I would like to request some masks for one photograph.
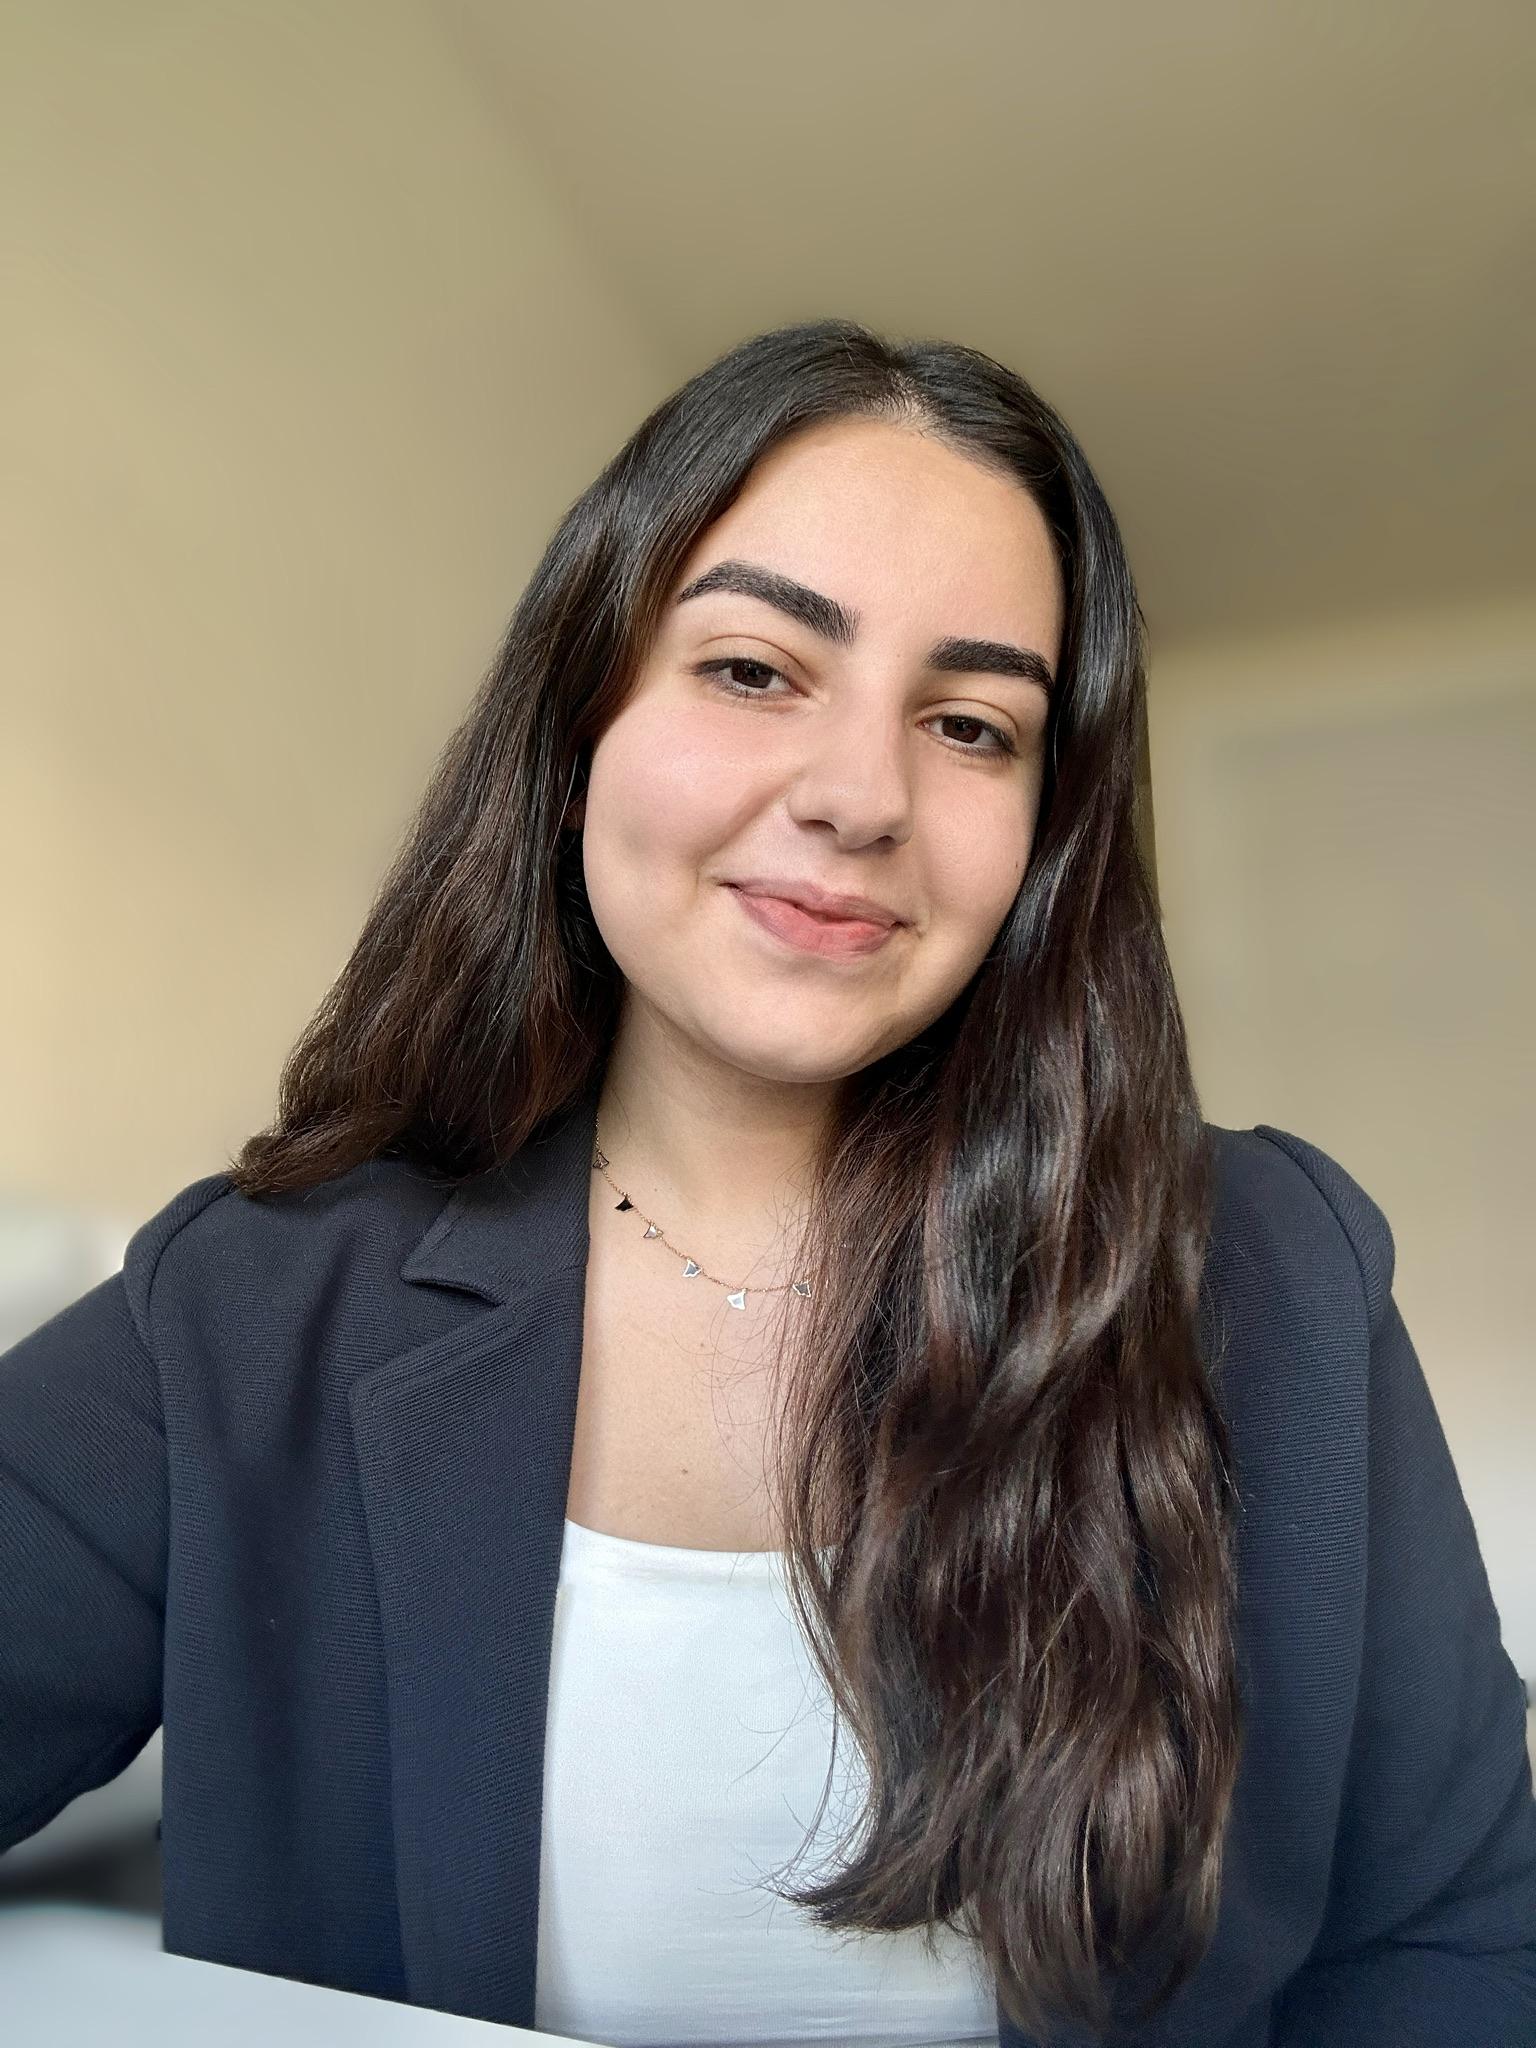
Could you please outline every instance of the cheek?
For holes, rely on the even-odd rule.
[[[594,752],[584,824],[583,855],[589,896],[600,923],[652,924],[687,906],[698,884],[698,874],[730,836],[738,792],[707,751],[682,740],[676,720],[638,719],[614,725]]]
[[[981,945],[988,944],[1013,904],[1027,868],[1035,816],[1033,801],[1022,807],[1018,790],[987,793],[997,801],[946,810],[943,826],[932,841],[930,869],[935,914],[941,913],[959,929],[975,932]]]

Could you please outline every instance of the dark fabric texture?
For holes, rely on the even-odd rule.
[[[118,1774],[163,1724],[163,1943],[170,1952],[494,2021],[533,2026],[545,1700],[580,1358],[595,1095],[589,1092],[500,1169],[452,1191],[398,1162],[373,1162],[306,1193],[252,1202],[216,1173],[187,1186],[134,1234],[121,1269],[0,1356],[0,1850],[38,1830],[76,1795]],[[1334,1159],[1292,1133],[1208,1126],[1220,1191],[1202,1298],[1203,1351],[1233,1436],[1241,1514],[1239,1649],[1248,1722],[1214,1941],[1192,1980],[1151,2024],[1109,2037],[1147,2048],[1528,2048],[1536,2041],[1536,1824],[1522,1682],[1506,1649],[1468,1508],[1423,1373],[1392,1296],[1394,1241],[1381,1209]],[[1001,2048],[1094,2048],[1098,2036],[1068,2025],[1035,2044],[1000,2017]]]

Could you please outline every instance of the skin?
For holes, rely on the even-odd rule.
[[[925,1029],[964,989],[997,935],[1026,869],[1042,789],[1048,693],[1039,683],[1004,675],[929,670],[927,650],[955,634],[1035,649],[1057,674],[1065,610],[1060,570],[1042,514],[1022,486],[911,427],[846,419],[803,430],[760,461],[739,498],[692,549],[627,704],[594,747],[588,790],[570,816],[582,831],[585,879],[597,924],[628,985],[596,1124],[615,1181],[713,1274],[761,1286],[789,1277],[775,1255],[798,1206],[813,1145],[842,1080]],[[837,962],[790,950],[758,928],[722,878],[788,875],[877,899],[911,921],[874,954]],[[676,603],[688,583],[726,558],[765,564],[858,613],[854,643],[838,646],[761,598],[718,591]],[[593,1173],[593,1237],[626,1227],[607,1182]],[[710,677],[695,666],[728,655],[747,665]],[[1009,756],[975,720],[996,724],[1018,748]]]

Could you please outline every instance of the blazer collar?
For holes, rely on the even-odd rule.
[[[589,1191],[599,1085],[594,1079],[572,1105],[550,1119],[505,1163],[460,1184],[399,1269],[407,1282],[443,1285],[470,1291],[497,1305],[508,1303],[548,1275],[586,1262]]]

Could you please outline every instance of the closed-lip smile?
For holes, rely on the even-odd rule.
[[[826,890],[814,883],[786,878],[749,878],[728,883],[745,895],[778,897],[820,917],[870,923],[888,928],[906,922],[893,911],[870,898]]]

